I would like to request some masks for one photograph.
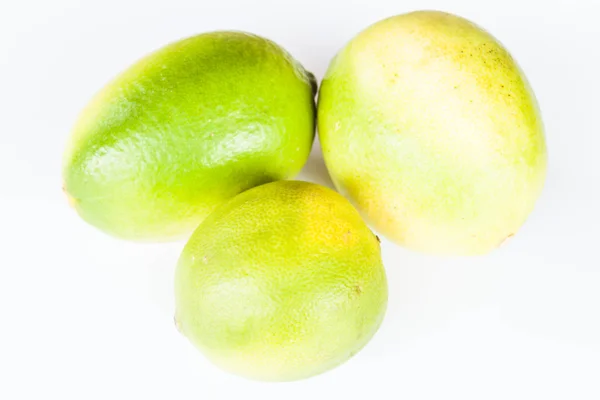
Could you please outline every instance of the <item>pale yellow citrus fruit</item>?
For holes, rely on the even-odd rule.
[[[542,120],[534,94],[523,72],[502,44],[482,28],[460,17],[442,12],[424,11],[395,16],[372,25],[352,39],[331,62],[320,89],[318,109],[318,128],[325,161],[336,187],[351,200],[374,227],[388,238],[409,248],[428,253],[470,255],[485,253],[497,247],[520,228],[532,210],[541,192],[546,174],[546,148]]]

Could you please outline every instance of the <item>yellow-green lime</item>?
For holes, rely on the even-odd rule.
[[[387,285],[377,237],[367,227],[356,210],[344,197],[330,189],[311,183],[292,181],[279,181],[248,190],[222,205],[203,221],[191,237],[180,258],[175,277],[176,319],[180,331],[214,363],[224,369],[249,378],[274,381],[296,380],[321,373],[343,363],[361,349],[373,336],[383,319],[387,302]]]

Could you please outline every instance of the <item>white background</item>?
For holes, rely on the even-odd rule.
[[[339,1],[121,0],[85,1],[68,0],[0,1],[0,399],[7,399],[397,399],[578,399],[600,399],[600,37],[599,0],[447,0]],[[200,32],[218,29],[241,29],[264,35],[283,45],[321,79],[333,54],[358,31],[382,18],[418,9],[439,9],[463,15],[487,28],[507,46],[526,72],[540,102],[546,124],[550,161],[546,189],[528,223],[507,246],[485,257],[447,259],[415,254],[384,241],[383,252],[390,285],[389,311],[381,329],[365,349],[343,366],[317,377],[298,382],[275,384],[248,381],[217,370],[180,335],[173,325],[172,273],[183,244],[143,245],[114,240],[82,222],[68,206],[61,192],[60,170],[63,147],[78,112],[103,84],[142,55],[174,40]],[[328,183],[317,145],[301,178]]]

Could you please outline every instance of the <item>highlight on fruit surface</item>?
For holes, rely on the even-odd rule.
[[[373,336],[383,320],[387,303],[387,282],[381,259],[378,239],[367,227],[356,210],[344,197],[332,190],[312,183],[292,181],[279,181],[250,189],[220,206],[200,224],[185,247],[177,266],[175,282],[177,328],[215,364],[224,369],[247,378],[271,381],[287,381],[305,378],[324,372],[344,362],[360,350]]]
[[[173,43],[143,58],[117,77],[99,92],[82,113],[74,129],[64,156],[64,190],[76,210],[85,221],[112,235],[130,240],[157,241],[177,239],[188,234],[219,204],[245,190],[264,183],[292,177],[299,172],[307,160],[314,139],[316,83],[313,76],[278,45],[267,39],[241,32],[222,31],[202,34]]]
[[[352,201],[372,225],[388,238],[406,247],[426,253],[458,255],[486,254],[517,232],[532,210],[542,190],[546,174],[547,154],[542,120],[535,96],[523,72],[503,45],[488,32],[466,19],[443,12],[421,11],[392,17],[374,24],[353,38],[333,59],[319,90],[318,128],[326,165],[337,188]]]

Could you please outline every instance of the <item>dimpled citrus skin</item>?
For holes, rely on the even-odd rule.
[[[112,235],[133,240],[148,241],[177,239],[191,232],[214,207],[242,191],[260,184],[294,176],[306,162],[314,137],[314,77],[281,48],[269,40],[246,33],[224,31],[202,34],[173,43],[140,60],[101,90],[82,113],[75,127],[64,157],[64,188],[71,202],[83,219]]]
[[[487,253],[516,232],[525,221],[541,192],[546,174],[546,149],[541,116],[533,93],[524,75],[505,48],[487,32],[465,19],[441,12],[422,11],[397,16],[378,22],[356,36],[332,61],[320,89],[318,111],[318,128],[327,167],[338,190],[349,197],[373,226],[391,240],[412,249],[428,253],[452,255],[471,255]]]
[[[176,319],[179,329],[210,359],[221,368],[246,377],[260,380],[281,381],[300,379],[321,373],[344,362],[361,349],[375,333],[383,318],[387,303],[387,283],[380,255],[379,241],[362,220],[359,214],[345,198],[332,190],[312,183],[292,181],[280,181],[261,186],[242,193],[218,208],[199,226],[184,249],[176,270]]]

